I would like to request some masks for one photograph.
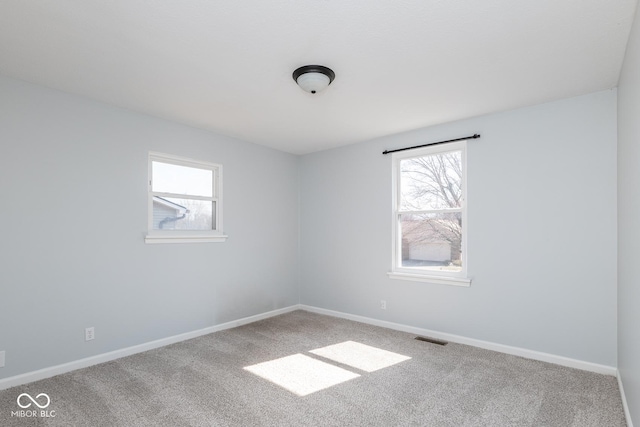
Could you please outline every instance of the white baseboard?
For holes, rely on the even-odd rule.
[[[612,376],[618,376],[621,393],[623,393],[620,377],[616,368],[531,350],[494,343],[405,325],[346,313],[300,304],[291,306],[201,329],[113,351],[59,365],[38,370],[0,380],[0,390],[17,386],[44,379],[61,374],[172,344],[215,332],[232,328],[300,309],[312,312],[355,321],[391,329],[468,345],[513,355]],[[628,425],[632,427],[624,394],[623,399]]]
[[[325,309],[304,305],[300,305],[300,309],[312,312],[346,319],[414,334],[419,335],[427,336],[447,341],[468,345],[499,352],[551,363],[559,365],[578,369],[612,376],[616,376],[617,372],[617,368],[612,366],[602,365],[565,357],[522,348],[499,344],[431,330],[419,328],[371,318]]]
[[[6,389],[55,376],[61,374],[102,363],[172,344],[215,332],[232,328],[300,309],[299,305],[292,306],[255,315],[213,326],[133,346],[62,364],[10,377],[4,379],[0,379],[0,390]]]
[[[627,426],[628,427],[633,427],[633,423],[631,417],[630,411],[628,406],[621,376],[619,371],[618,369],[616,374],[619,388],[623,405],[624,412],[626,420]]]

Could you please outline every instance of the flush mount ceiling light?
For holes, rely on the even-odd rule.
[[[312,94],[319,92],[326,88],[335,78],[335,73],[328,67],[317,65],[306,65],[308,66],[303,66],[297,69],[293,72],[293,79],[302,89]]]

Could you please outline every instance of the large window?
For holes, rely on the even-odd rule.
[[[149,243],[219,242],[226,239],[222,232],[222,165],[204,162],[158,153],[149,153],[149,189],[148,193],[149,229],[145,241]]]
[[[394,278],[467,286],[471,283],[466,277],[466,259],[465,156],[466,142],[460,142],[395,153],[393,157],[394,206],[393,218],[394,224],[392,271],[388,274]]]

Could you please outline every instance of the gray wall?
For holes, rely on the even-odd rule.
[[[415,131],[299,157],[10,79],[0,78],[0,203],[4,228],[0,241],[0,350],[7,350],[7,367],[0,369],[2,378],[292,305],[296,302],[614,366],[616,359],[616,91],[608,91]],[[382,150],[480,132],[483,138],[469,143],[469,272],[474,281],[470,289],[393,280],[386,277],[391,262],[391,159]],[[224,226],[230,240],[220,244],[144,245],[143,237],[147,224],[147,152],[152,150],[224,164]],[[621,344],[621,365],[628,384],[637,376],[637,339]],[[621,338],[633,332],[634,312],[621,310]],[[632,167],[621,170],[621,181],[639,182]],[[639,277],[633,266],[634,252],[628,249],[627,277]],[[84,327],[96,326],[96,341],[84,342]],[[629,118],[626,128],[637,138],[638,132]],[[622,292],[632,293],[621,274]],[[637,112],[637,96],[626,115]],[[639,89],[635,79],[625,96]],[[380,299],[387,300],[388,310],[380,310]],[[637,214],[629,207],[629,221]]]
[[[0,369],[0,378],[7,377],[288,306],[298,302],[298,231],[298,193],[297,160],[295,156],[10,79],[0,78],[0,206],[2,221],[0,249],[0,350],[6,350],[6,367]],[[151,150],[223,164],[224,172],[224,231],[230,236],[226,243],[147,245],[142,241],[147,225],[147,154]],[[95,326],[96,341],[84,342],[84,327]]]
[[[618,365],[630,411],[636,423],[640,423],[640,309],[640,225],[640,17],[637,11],[629,42],[619,84],[618,115],[618,272]]]
[[[391,136],[351,146],[302,156],[301,163],[301,303],[563,356],[615,367],[616,361],[616,91],[612,90]],[[385,276],[391,265],[391,156],[382,156],[381,151],[477,133],[483,137],[468,143],[468,269],[473,281],[470,288],[392,280]],[[380,299],[386,299],[388,310],[380,310]]]

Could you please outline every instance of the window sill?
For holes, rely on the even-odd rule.
[[[402,272],[387,272],[388,278],[402,280],[417,281],[435,284],[440,284],[463,287],[470,287],[471,283],[471,279],[467,278],[451,277],[430,275],[406,273]]]
[[[151,235],[147,234],[145,237],[145,244],[186,243],[218,243],[225,242],[228,236],[224,235],[199,236],[177,235]]]

